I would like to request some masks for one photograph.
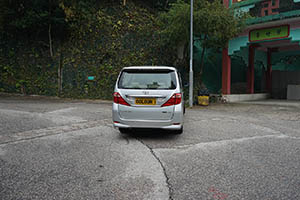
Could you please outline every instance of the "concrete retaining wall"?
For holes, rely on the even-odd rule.
[[[300,85],[288,85],[287,94],[287,99],[290,100],[300,100]]]
[[[271,96],[270,95],[266,93],[262,93],[260,94],[247,94],[231,95],[224,95],[222,96],[223,100],[225,100],[227,102],[236,102],[249,101],[260,100],[267,99]]]
[[[272,98],[279,99],[287,99],[288,87],[288,85],[300,85],[300,71],[273,71],[272,74]]]

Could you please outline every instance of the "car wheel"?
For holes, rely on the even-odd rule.
[[[127,134],[131,131],[127,128],[119,128],[120,133],[125,134]]]
[[[182,134],[183,132],[183,126],[181,129],[177,130],[174,131],[174,134]]]

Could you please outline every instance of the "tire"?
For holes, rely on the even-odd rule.
[[[173,130],[174,134],[178,135],[183,133],[183,126],[182,128],[178,130],[174,130],[174,132]]]
[[[120,133],[123,134],[127,134],[131,131],[127,128],[119,128]]]

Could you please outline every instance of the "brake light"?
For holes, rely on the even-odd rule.
[[[123,105],[130,106],[121,96],[118,92],[114,92],[116,93],[113,93],[114,103]]]
[[[162,105],[162,107],[176,105],[181,103],[182,97],[181,93],[175,93],[167,102]]]

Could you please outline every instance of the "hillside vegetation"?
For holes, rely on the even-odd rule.
[[[153,3],[142,3],[138,1],[127,1],[125,5],[119,1],[42,1],[38,0],[20,1],[6,1],[7,5],[2,5],[1,25],[0,56],[0,71],[1,75],[0,86],[0,92],[15,92],[27,94],[54,95],[81,98],[95,98],[110,99],[115,81],[120,70],[123,66],[140,65],[172,65],[174,53],[161,43],[161,39],[158,33],[159,29],[157,17],[157,12],[165,8],[167,4],[158,1]],[[95,76],[94,81],[87,81],[88,76]]]
[[[189,54],[190,0],[153,0],[149,1],[137,0],[2,0],[0,4],[0,92],[14,92],[26,94],[55,95],[66,97],[110,99],[118,73],[122,67],[138,65],[165,65],[177,67],[183,76],[184,82],[187,82],[189,70]],[[202,75],[208,61],[204,59],[213,56],[204,56],[209,52],[218,52],[227,45],[229,40],[236,35],[243,29],[247,16],[243,13],[237,14],[231,9],[225,9],[221,0],[203,0],[194,2],[194,42],[200,45],[199,51],[194,51],[198,60],[194,60],[195,82],[195,92],[202,87]],[[89,81],[89,77],[95,78]]]

